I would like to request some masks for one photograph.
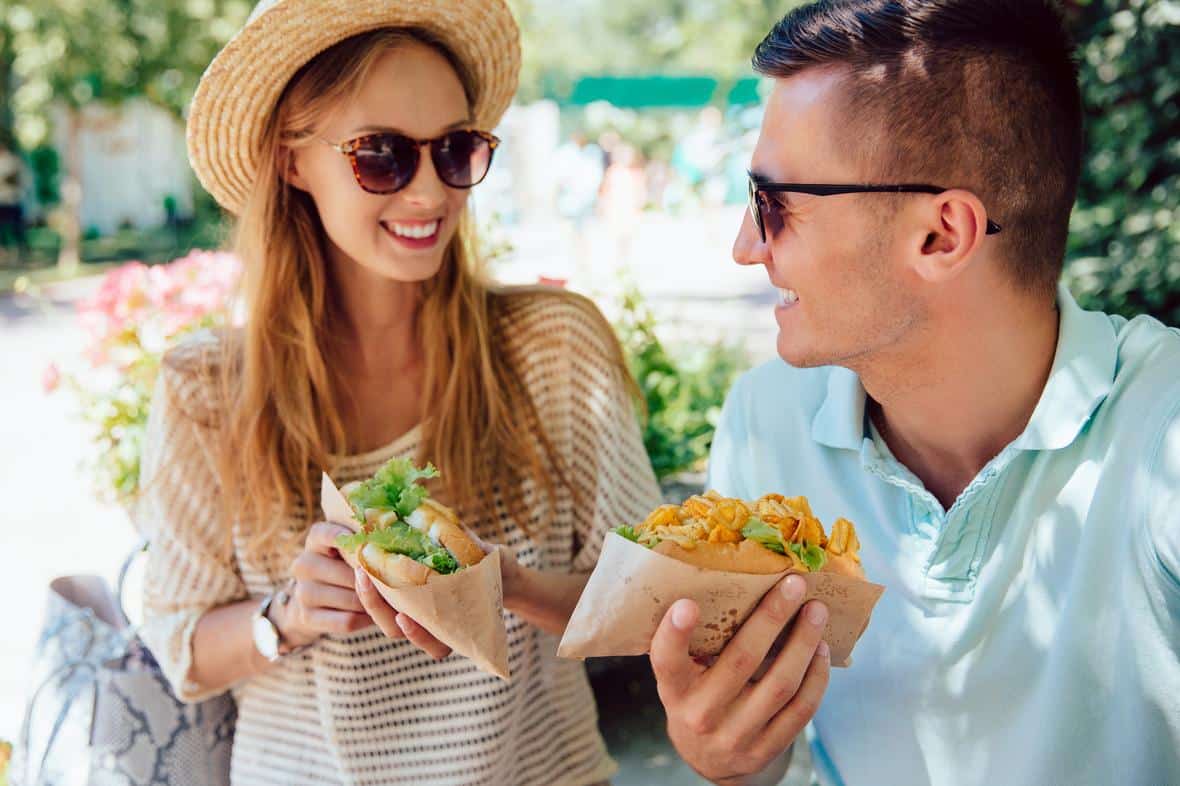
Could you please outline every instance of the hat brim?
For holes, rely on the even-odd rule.
[[[235,214],[241,213],[257,175],[263,130],[283,90],[297,71],[321,52],[350,37],[381,28],[413,28],[425,30],[438,38],[471,73],[476,93],[471,113],[477,126],[490,131],[498,124],[516,92],[520,67],[520,38],[518,26],[504,0],[439,0],[360,2],[353,0],[283,0],[248,23],[214,59],[200,81],[191,106],[187,124],[187,143],[190,161],[199,180],[222,207]]]

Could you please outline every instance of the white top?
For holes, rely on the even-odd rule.
[[[232,780],[235,785],[346,784],[447,784],[580,785],[601,782],[617,771],[598,732],[595,706],[582,663],[555,658],[558,639],[506,613],[511,681],[487,675],[457,654],[438,662],[406,640],[390,640],[374,627],[352,635],[327,637],[306,652],[286,658],[270,671],[233,687],[239,713],[232,763]],[[658,503],[658,490],[623,381],[608,363],[608,337],[588,300],[535,292],[510,296],[499,332],[517,360],[541,420],[583,503],[577,510],[564,490],[554,511],[532,492],[533,527],[546,528],[542,539],[530,540],[513,519],[465,521],[482,538],[508,543],[524,566],[553,571],[590,571],[607,528],[641,518]],[[153,402],[143,468],[144,498],[137,517],[140,528],[152,537],[145,590],[145,639],[181,698],[192,702],[206,696],[184,681],[191,661],[191,640],[197,620],[212,607],[272,591],[284,583],[297,548],[258,565],[247,560],[240,540],[231,555],[218,524],[218,487],[211,465],[217,415],[209,385],[200,383],[201,357],[210,340],[170,352]],[[383,449],[342,460],[329,471],[339,484],[369,476],[391,456],[418,457],[419,432],[417,428]]]

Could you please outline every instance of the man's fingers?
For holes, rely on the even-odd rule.
[[[789,575],[767,593],[756,608],[726,645],[715,664],[708,671],[701,691],[713,706],[726,706],[738,695],[756,672],[782,630],[798,611],[805,591],[805,582],[798,575]]]
[[[396,639],[404,638],[404,633],[396,623],[397,611],[391,607],[379,593],[367,575],[358,568],[355,572],[356,593],[364,608],[373,621],[388,637]]]
[[[664,616],[652,640],[650,658],[660,696],[665,705],[673,702],[685,692],[692,680],[703,671],[702,667],[695,663],[689,655],[689,644],[693,630],[699,618],[699,608],[695,602],[687,599],[680,599],[671,606]]]
[[[817,600],[805,605],[793,622],[785,645],[763,677],[746,691],[734,717],[734,724],[741,734],[757,736],[759,731],[796,696],[811,665],[821,639],[828,616],[827,608]]]
[[[343,525],[327,522],[317,522],[310,529],[305,544],[305,549],[328,556],[336,554],[335,541],[340,535],[349,535],[353,532]]]
[[[830,673],[830,652],[827,644],[821,642],[794,697],[755,738],[757,741],[750,750],[751,755],[772,758],[782,752],[796,739],[813,717],[818,709],[828,685]]]
[[[395,622],[410,641],[436,659],[440,660],[451,654],[451,648],[436,638],[424,628],[404,613],[397,613]]]
[[[310,551],[302,551],[292,565],[292,576],[301,581],[312,581],[331,585],[352,590],[355,585],[354,571],[346,562],[334,555],[328,556],[318,552]]]

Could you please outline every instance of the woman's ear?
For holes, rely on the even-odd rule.
[[[306,180],[300,172],[297,163],[297,157],[295,152],[291,147],[281,146],[277,150],[275,163],[279,176],[291,186],[305,192],[309,190]]]

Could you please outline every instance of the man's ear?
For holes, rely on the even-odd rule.
[[[987,215],[982,203],[972,192],[961,189],[950,189],[924,201],[918,213],[923,222],[923,235],[915,241],[921,244],[914,256],[914,267],[919,276],[932,283],[950,280],[958,275],[977,257],[976,253],[984,241],[986,234]]]
[[[280,177],[291,186],[305,192],[309,190],[306,180],[300,172],[297,165],[295,153],[290,147],[280,146],[277,151],[275,165]]]

